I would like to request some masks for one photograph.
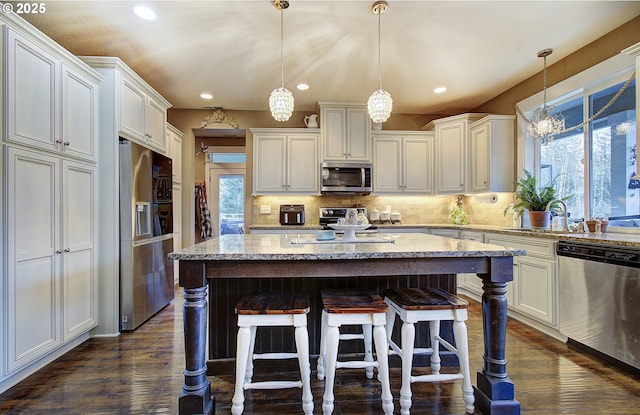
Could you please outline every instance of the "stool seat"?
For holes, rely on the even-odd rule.
[[[236,362],[236,381],[231,410],[232,415],[241,415],[244,409],[244,390],[251,389],[277,389],[297,387],[302,388],[302,407],[305,415],[313,415],[313,400],[310,383],[309,341],[307,327],[307,315],[310,311],[309,300],[306,295],[298,293],[274,292],[266,292],[241,298],[237,304],[235,310],[238,317],[238,332]],[[290,326],[295,327],[295,335],[296,353],[272,353],[254,354],[257,327]],[[300,381],[287,381],[283,380],[252,382],[254,359],[288,359],[297,358],[299,363],[300,373]]]
[[[368,378],[373,378],[373,368],[378,367],[378,379],[381,385],[381,396],[383,412],[387,415],[393,415],[393,398],[390,391],[387,346],[385,329],[386,317],[389,307],[379,294],[349,290],[321,290],[323,306],[320,351],[317,368],[317,375],[320,380],[325,379],[325,388],[322,407],[324,415],[332,414],[334,407],[334,396],[333,392],[336,368],[364,368]],[[364,360],[358,361],[338,361],[338,352],[339,340],[364,339],[365,355]],[[362,325],[363,335],[340,334],[339,328],[343,325]],[[372,344],[372,336],[376,350],[376,361],[373,357]]]
[[[298,293],[267,292],[241,298],[237,304],[235,310],[237,315],[247,315],[270,314],[276,315],[281,314],[307,314],[310,310],[310,305],[308,297],[306,295]]]
[[[462,380],[462,393],[466,411],[471,414],[475,412],[473,391],[470,378],[468,356],[468,343],[466,326],[468,302],[450,293],[439,289],[427,288],[411,288],[400,290],[384,290],[385,300],[390,307],[387,316],[386,331],[390,353],[397,353],[402,358],[402,383],[400,393],[401,415],[409,415],[411,404],[411,382],[433,382],[457,380]],[[440,374],[441,360],[439,354],[440,344],[458,357],[460,369],[459,373],[449,374]],[[430,332],[430,347],[422,348],[416,348],[414,344],[415,338],[415,329],[414,324],[419,322],[429,322]],[[430,354],[431,374],[412,376],[413,354]],[[453,321],[454,346],[440,336],[440,321]],[[396,344],[391,337],[396,316],[403,322],[401,333],[401,348]]]

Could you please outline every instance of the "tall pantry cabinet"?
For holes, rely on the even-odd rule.
[[[93,70],[19,18],[4,13],[0,18],[0,34],[3,47],[2,72],[2,157],[0,163],[2,174],[2,262],[1,331],[0,392],[87,339],[90,330],[98,324],[96,265],[97,261],[97,156],[96,152],[98,88],[101,76]]]

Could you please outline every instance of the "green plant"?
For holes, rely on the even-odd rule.
[[[515,186],[515,195],[517,199],[513,205],[512,209],[520,212],[524,210],[533,211],[545,211],[549,202],[559,199],[554,188],[559,176],[555,176],[548,185],[538,189],[537,179],[528,171],[524,169],[524,175],[518,181],[514,182]],[[558,207],[558,202],[551,204],[550,209]],[[503,212],[506,216],[509,207]],[[563,202],[571,196],[562,198]]]

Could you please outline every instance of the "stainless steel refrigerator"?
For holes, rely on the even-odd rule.
[[[164,156],[133,142],[121,139],[120,146],[120,304],[121,330],[133,330],[168,304],[174,297],[173,261],[167,260],[167,254],[173,250],[173,230],[171,180],[171,160]]]

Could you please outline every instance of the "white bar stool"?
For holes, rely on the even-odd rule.
[[[322,290],[321,295],[324,307],[322,317],[320,352],[318,360],[318,379],[322,380],[326,376],[322,407],[324,415],[332,414],[334,407],[334,389],[335,373],[337,368],[365,368],[368,372],[366,377],[373,378],[373,367],[378,367],[378,379],[381,384],[381,396],[383,412],[387,415],[392,415],[394,406],[389,383],[388,350],[385,328],[388,306],[379,295],[360,292],[341,290]],[[365,342],[365,359],[361,361],[338,361],[338,351],[339,341],[352,338],[363,338]],[[362,325],[365,335],[340,335],[339,328],[343,325]],[[377,360],[373,359],[371,336],[372,330]]]
[[[402,383],[400,393],[401,415],[409,415],[412,402],[411,382],[432,382],[462,380],[462,394],[465,405],[466,413],[474,414],[474,396],[470,378],[469,365],[467,330],[466,324],[468,303],[456,296],[445,291],[437,289],[423,289],[414,288],[397,291],[393,290],[384,290],[385,301],[389,306],[386,325],[389,347],[402,358]],[[453,374],[440,374],[441,362],[439,351],[440,344],[458,356],[460,372]],[[414,324],[418,322],[429,322],[431,347],[425,348],[415,348],[415,329]],[[431,374],[412,376],[413,354],[431,354]],[[440,322],[444,320],[453,321],[453,331],[456,347],[440,337]],[[396,314],[403,322],[401,333],[401,349],[391,338]]]
[[[278,292],[270,292],[242,298],[236,305],[236,313],[238,317],[238,331],[236,361],[236,376],[235,391],[232,401],[231,414],[236,415],[241,415],[244,409],[244,390],[251,389],[279,389],[297,387],[302,388],[302,407],[305,415],[312,415],[314,406],[310,383],[309,341],[307,327],[307,315],[310,310],[308,296],[301,294]],[[254,354],[254,348],[257,327],[263,326],[295,326],[295,340],[297,353],[274,353]],[[254,359],[288,359],[297,357],[299,364],[301,381],[274,381],[252,382]]]

